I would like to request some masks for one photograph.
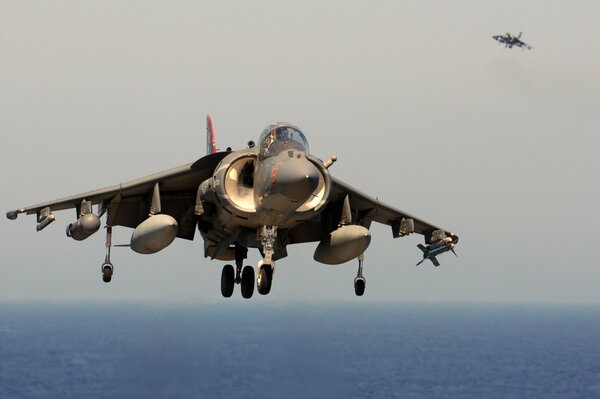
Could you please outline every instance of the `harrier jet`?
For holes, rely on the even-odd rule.
[[[153,254],[167,247],[177,238],[193,240],[197,229],[203,240],[205,257],[233,263],[223,266],[221,277],[221,294],[230,298],[236,284],[240,284],[242,297],[249,298],[253,295],[255,283],[259,293],[265,295],[271,290],[276,261],[287,257],[287,245],[308,242],[318,242],[314,255],[315,261],[326,264],[339,264],[358,259],[358,270],[354,283],[355,295],[363,296],[366,281],[363,275],[364,253],[371,241],[369,229],[372,222],[388,225],[394,238],[403,237],[413,233],[423,235],[426,246],[418,245],[424,255],[420,263],[428,259],[438,267],[437,255],[453,250],[458,240],[457,236],[378,200],[333,177],[329,170],[336,160],[334,156],[324,161],[310,154],[307,138],[297,127],[287,123],[278,123],[268,126],[261,134],[257,145],[251,140],[245,149],[218,151],[215,144],[212,120],[207,116],[207,155],[191,163],[124,183],[7,212],[7,217],[13,221],[20,214],[37,214],[37,232],[55,221],[54,211],[74,209],[74,222],[67,225],[66,235],[75,240],[84,240],[99,230],[102,216],[106,216],[106,255],[101,271],[104,282],[110,282],[115,269],[111,261],[111,236],[114,225],[133,228],[129,247],[139,254]],[[262,257],[256,268],[244,264],[249,248],[258,248]]]
[[[504,35],[496,35],[491,37],[500,44],[505,44],[505,48],[511,48],[514,46],[519,47],[530,50],[533,48],[520,40],[522,33],[521,31],[518,36],[512,36],[509,32]]]

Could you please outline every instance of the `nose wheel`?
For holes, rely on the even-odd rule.
[[[272,284],[272,280],[274,268],[274,264],[264,264],[262,260],[259,263],[258,268],[257,287],[259,294],[263,295],[267,295],[270,291]]]

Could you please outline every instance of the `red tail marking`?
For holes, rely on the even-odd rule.
[[[216,153],[217,149],[214,134],[213,124],[210,115],[207,115],[207,153],[209,154]]]

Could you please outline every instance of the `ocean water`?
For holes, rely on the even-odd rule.
[[[410,304],[305,303],[266,305],[245,301],[213,304],[81,303],[0,303],[0,398],[514,398],[600,398],[600,307],[535,305]]]

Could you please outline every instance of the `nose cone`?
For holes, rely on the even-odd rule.
[[[291,199],[302,203],[309,199],[311,195],[318,186],[321,175],[319,171],[313,163],[303,158],[297,158],[293,159],[289,159],[278,168],[276,190],[287,197]]]

